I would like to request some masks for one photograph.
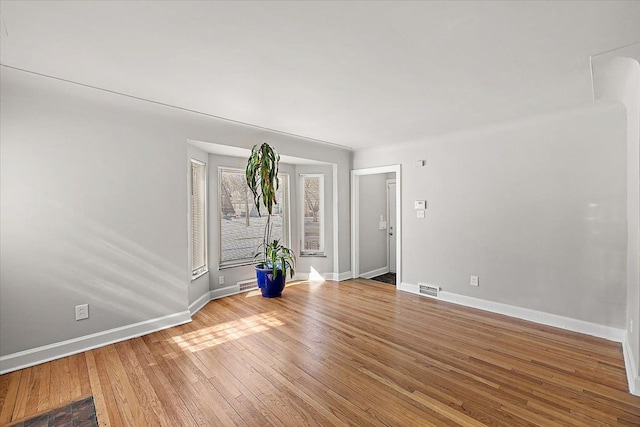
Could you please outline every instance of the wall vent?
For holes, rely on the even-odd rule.
[[[419,284],[419,292],[420,294],[434,298],[438,298],[438,295],[440,288],[436,286],[420,283]]]
[[[237,284],[238,287],[240,292],[256,289],[258,288],[257,279],[253,279],[241,281],[238,281]]]

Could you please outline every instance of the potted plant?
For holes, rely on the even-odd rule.
[[[263,241],[255,258],[262,257],[261,262],[255,266],[258,284],[263,296],[268,298],[280,296],[285,285],[287,270],[289,270],[291,279],[295,273],[295,255],[292,250],[282,245],[278,239],[271,240],[272,225],[271,220],[273,205],[277,203],[276,194],[279,187],[278,171],[280,156],[269,144],[264,143],[259,146],[255,145],[247,162],[246,171],[246,178],[247,184],[252,193],[255,206],[259,216],[261,216],[261,206],[267,209],[267,219],[263,236]]]

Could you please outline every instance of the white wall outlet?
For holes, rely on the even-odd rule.
[[[224,276],[219,276],[219,285],[224,285],[225,281],[225,280]]]
[[[382,230],[386,230],[387,228],[387,222],[385,221],[380,221],[379,224],[379,229]]]
[[[416,212],[417,218],[425,218],[425,211],[423,210],[417,210]]]
[[[418,167],[422,167],[426,165],[426,160],[417,160],[415,164],[417,168]]]
[[[414,203],[414,208],[417,210],[422,210],[426,209],[427,205],[425,200],[416,200]]]
[[[83,305],[79,305],[75,306],[75,310],[76,320],[88,319],[89,315],[88,304],[81,304]]]
[[[479,285],[479,276],[474,276],[473,274],[470,278],[470,285],[473,286],[478,287]]]

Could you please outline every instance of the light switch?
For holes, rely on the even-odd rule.
[[[387,226],[387,222],[385,221],[380,221],[379,224],[379,229],[382,230],[386,230]]]
[[[423,201],[417,200],[414,203],[414,208],[417,210],[422,210],[426,209],[426,201],[422,200]]]

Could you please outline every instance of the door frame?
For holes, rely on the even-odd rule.
[[[351,264],[352,278],[358,278],[360,273],[359,268],[359,250],[358,246],[359,238],[359,203],[360,199],[359,188],[359,179],[361,176],[378,174],[395,173],[396,185],[396,288],[399,288],[402,283],[402,271],[401,242],[402,238],[401,193],[401,164],[368,168],[351,170]]]
[[[390,220],[391,214],[389,193],[391,184],[396,185],[395,192],[396,199],[395,201],[396,205],[398,200],[397,191],[397,182],[395,178],[391,179],[387,179],[386,182],[385,193],[386,191],[386,202],[387,230],[387,240],[386,244],[387,248],[387,260],[389,272],[391,273],[391,251],[390,240],[391,224]],[[397,241],[397,216],[395,223],[396,229],[393,230],[394,236],[396,236],[396,243]],[[395,262],[395,272],[397,275],[397,254],[396,252]]]

